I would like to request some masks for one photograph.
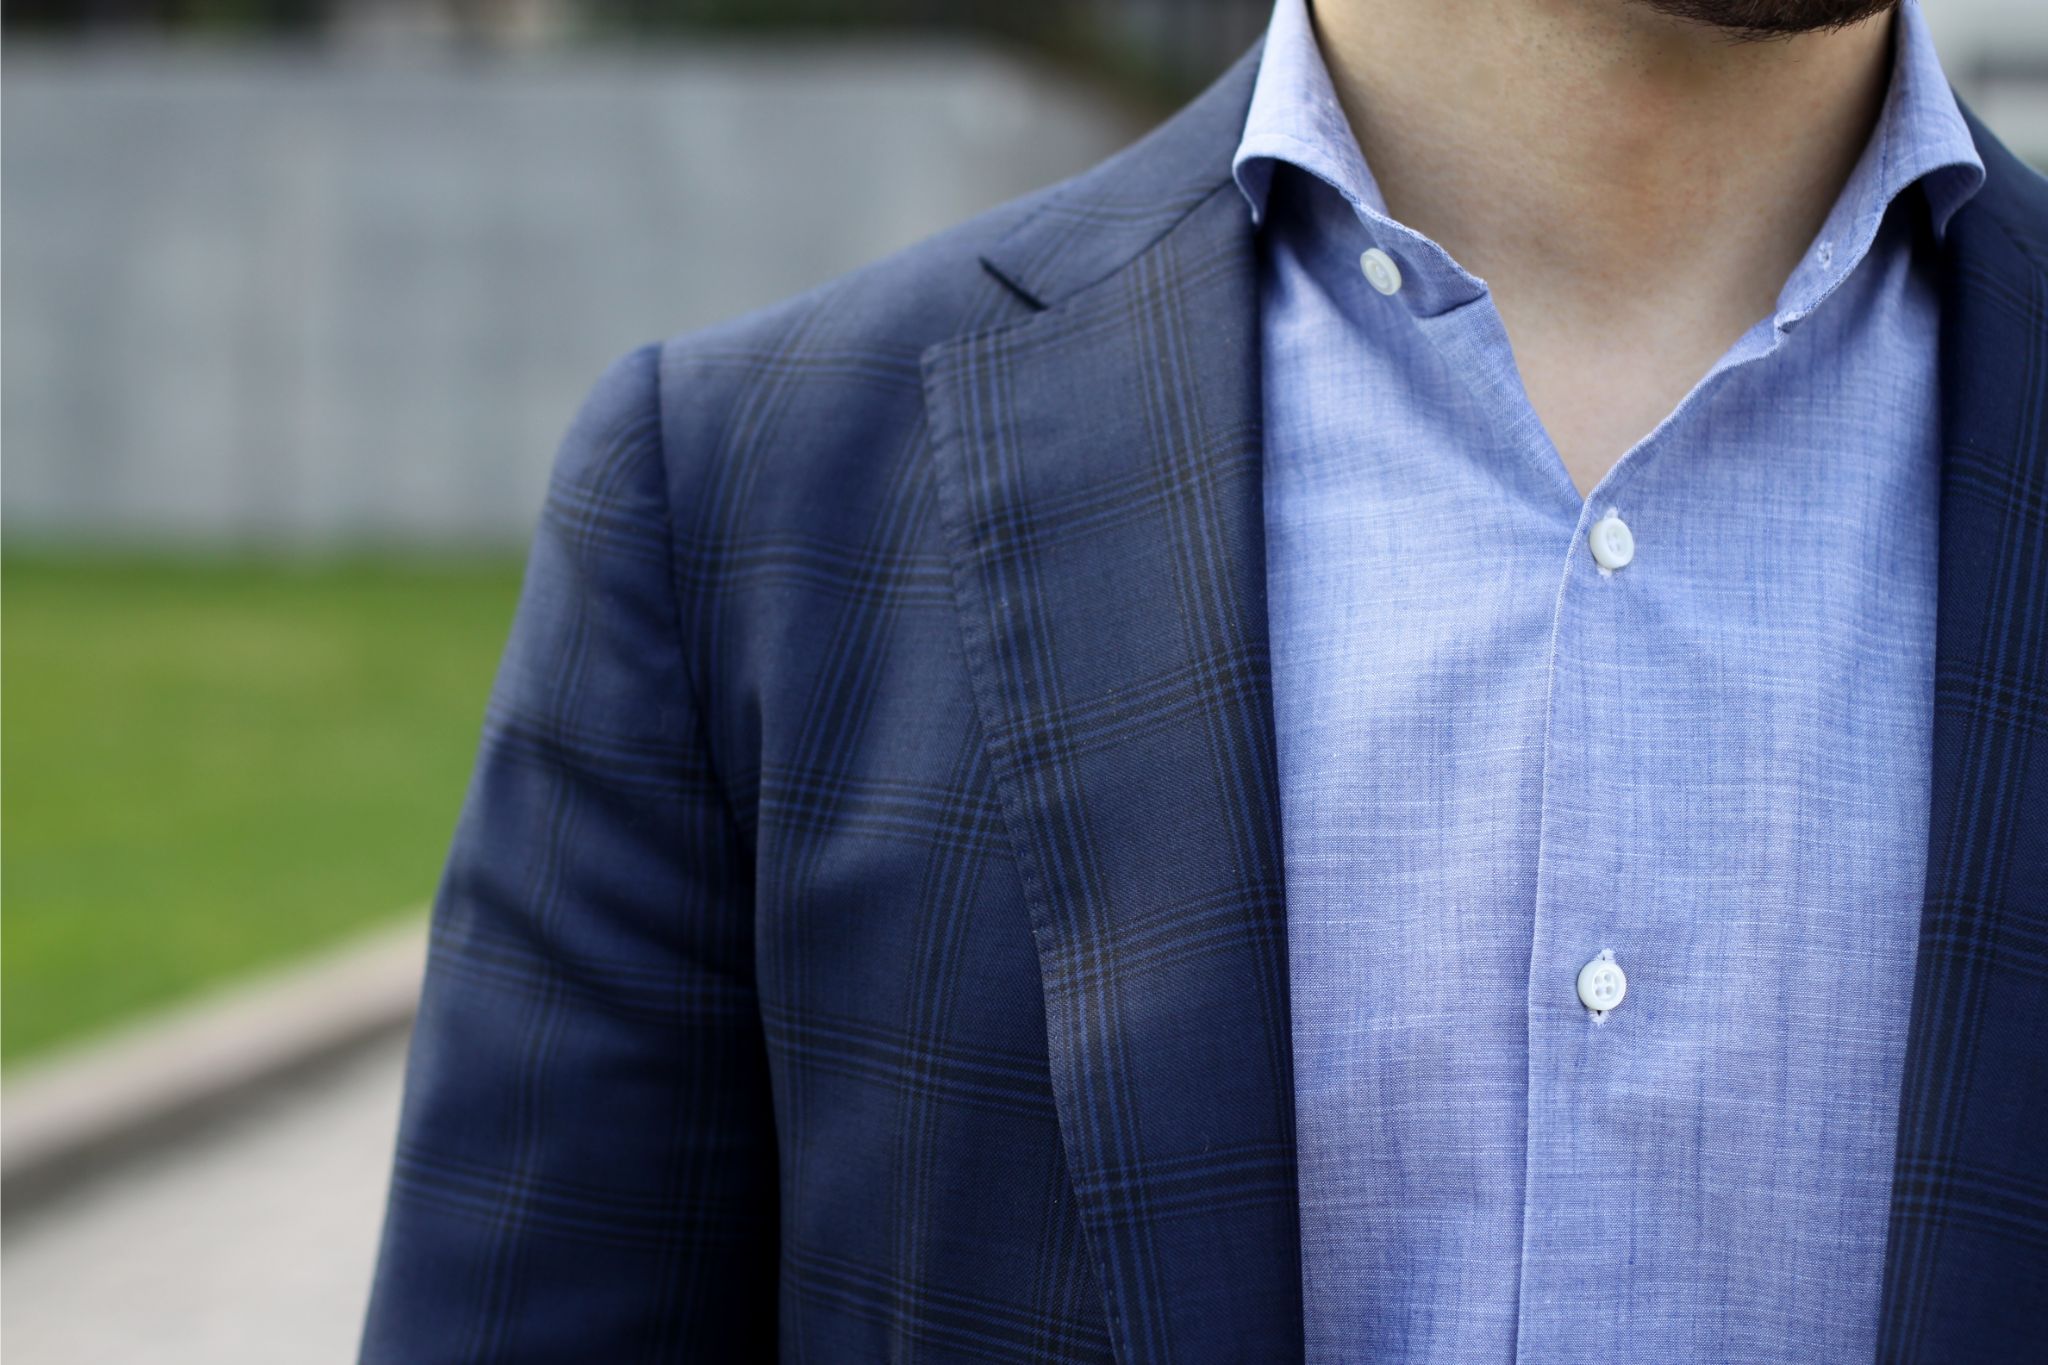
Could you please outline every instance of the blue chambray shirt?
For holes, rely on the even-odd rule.
[[[1304,0],[1278,0],[1235,169],[1260,229],[1269,606],[1289,937],[1306,1333],[1311,1360],[1494,1361],[1868,1361],[1874,1350],[1897,1105],[1925,866],[1933,674],[1938,450],[1933,242],[1983,171],[1916,8],[1899,11],[1890,88],[1868,148],[1777,303],[1583,500],[1528,402],[1489,290],[1433,242],[1388,217],[1320,59]],[[1621,1004],[1597,1014],[1576,993],[1581,967],[1606,951],[1627,976]],[[1609,570],[1591,558],[1588,530],[1610,513],[1633,530],[1634,560]],[[1375,245],[1393,257],[1404,284],[1390,296],[1368,285],[1359,256]]]

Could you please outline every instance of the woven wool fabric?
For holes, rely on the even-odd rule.
[[[1287,942],[1265,576],[1256,237],[1231,173],[1258,64],[1256,49],[1176,118],[1102,167],[770,310],[627,353],[593,387],[562,445],[441,885],[362,1357],[373,1365],[648,1360],[1269,1362],[1301,1357],[1303,1321]],[[2048,184],[1971,122],[1988,178],[1951,221],[1941,256],[1940,587],[1926,893],[1902,1087],[1878,1353],[1884,1362],[2033,1362],[2048,1320],[2048,784]]]
[[[1303,0],[1279,0],[1236,169],[1262,230],[1267,549],[1290,953],[1307,1344],[1311,1360],[1869,1360],[1876,1340],[1897,1108],[1925,871],[1934,662],[1939,451],[1934,233],[1981,184],[1982,168],[1915,7],[1900,11],[1890,91],[1865,153],[1771,315],[1738,340],[1680,405],[1582,500],[1527,400],[1491,293],[1436,244],[1389,217],[1321,62]],[[1621,1007],[1595,1016],[1574,991],[1579,968],[1604,949],[1628,974]],[[1634,531],[1634,561],[1610,572],[1589,555],[1588,528],[1615,513]],[[1366,248],[1388,252],[1402,284],[1383,296],[1360,269]]]

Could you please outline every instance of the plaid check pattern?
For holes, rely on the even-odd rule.
[[[760,315],[632,352],[600,378],[564,440],[441,887],[363,1356],[368,1362],[723,1360],[1275,1361],[1300,1356],[1301,1320],[1285,950],[1264,605],[1253,241],[1229,174],[1257,54],[1161,130],[1101,168]],[[2048,987],[2048,287],[2039,232],[2048,195],[1984,138],[1992,181],[1954,225],[1935,830],[1886,1302],[1887,1359],[1999,1360],[2048,1333],[2048,1078],[2041,1045]]]
[[[1955,219],[1947,248],[1943,318],[1943,452],[1932,808],[1928,870],[1896,1152],[1879,1355],[1883,1361],[2037,1361],[2048,1357],[2048,182],[2021,165],[1973,117],[1971,127],[1990,174],[1976,204]]]

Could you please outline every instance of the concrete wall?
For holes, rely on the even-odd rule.
[[[212,540],[525,539],[556,443],[583,392],[610,359],[635,345],[772,302],[1101,158],[1137,131],[1097,99],[996,53],[973,47],[704,48],[656,57],[561,55],[464,61],[446,53],[377,60],[278,51],[38,50],[12,43],[4,66],[4,506],[9,535]]]

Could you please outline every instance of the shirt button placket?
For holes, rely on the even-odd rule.
[[[1591,1191],[1596,1199],[1626,1187],[1624,1107],[1616,1107],[1635,1065],[1632,1041],[1648,1016],[1618,1028],[1641,988],[1623,962],[1645,921],[1633,911],[1628,849],[1634,808],[1628,777],[1639,696],[1611,693],[1631,654],[1632,594],[1607,591],[1604,584],[1642,573],[1633,529],[1614,507],[1582,506],[1573,542],[1559,567],[1564,575],[1552,635],[1549,714],[1544,739],[1539,851],[1527,1017],[1528,1075],[1523,1260],[1517,1331],[1524,1346],[1549,1359],[1572,1330],[1559,1316],[1565,1287],[1612,1277],[1611,1247],[1572,1238],[1564,1210]]]

